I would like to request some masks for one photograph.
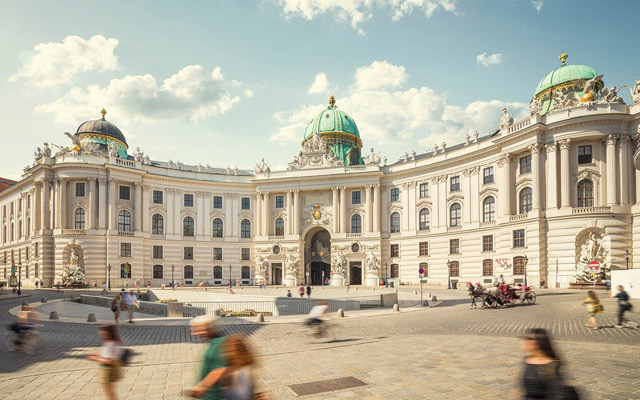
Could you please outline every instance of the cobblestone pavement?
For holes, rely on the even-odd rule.
[[[288,385],[351,376],[366,382],[366,386],[302,397],[306,399],[433,399],[446,398],[453,399],[514,398],[512,391],[517,385],[522,359],[518,337],[532,327],[545,327],[551,331],[567,363],[567,373],[590,399],[625,399],[640,398],[640,370],[636,367],[640,353],[640,330],[613,329],[615,304],[608,299],[604,301],[606,311],[599,319],[604,328],[596,331],[585,328],[586,311],[579,306],[585,294],[543,294],[533,306],[521,305],[501,309],[469,310],[468,302],[447,301],[440,307],[390,315],[335,320],[331,323],[337,340],[313,340],[300,331],[301,326],[294,324],[237,325],[224,327],[228,333],[247,334],[260,359],[259,384],[279,399],[297,398]],[[87,325],[45,322],[39,332],[45,344],[44,349],[33,357],[0,349],[0,398],[10,399],[99,398],[98,365],[84,359],[100,345],[95,326]],[[192,340],[186,326],[136,326],[124,325],[119,328],[125,344],[134,350],[135,355],[123,381],[118,384],[119,397],[131,399],[180,399],[184,388],[193,385],[203,345]],[[25,300],[36,301],[42,294],[30,290],[33,298],[0,300],[0,322],[7,324],[14,320],[6,311]],[[51,299],[62,295],[49,291],[46,296]],[[631,314],[631,319],[639,322],[638,314]]]

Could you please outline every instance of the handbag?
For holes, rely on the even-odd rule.
[[[597,304],[595,308],[596,309],[596,313],[602,313],[604,310],[604,308],[602,304]]]
[[[111,307],[111,311],[115,313],[117,310],[117,305],[115,304],[114,303]]]

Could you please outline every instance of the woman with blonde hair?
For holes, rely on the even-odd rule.
[[[588,293],[588,297],[582,303],[587,305],[587,312],[591,315],[587,321],[586,326],[591,328],[595,330],[599,329],[595,316],[599,313],[603,312],[603,307],[595,291],[590,290]]]

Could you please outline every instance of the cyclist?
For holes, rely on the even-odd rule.
[[[24,307],[17,315],[18,321],[10,326],[10,329],[17,334],[15,345],[19,350],[23,344],[24,338],[29,330],[35,329],[35,325],[38,321],[38,317],[35,311],[35,307],[29,305]]]
[[[317,328],[317,333],[321,333],[324,327],[324,318],[323,320],[324,315],[328,313],[328,307],[326,301],[321,301],[311,309],[307,319],[306,324],[311,328]]]

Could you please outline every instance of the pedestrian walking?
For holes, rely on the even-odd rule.
[[[122,298],[128,312],[129,318],[129,323],[134,323],[133,320],[134,311],[139,308],[139,303],[135,294],[133,290],[131,290],[126,297]]]
[[[287,290],[287,294],[286,296],[290,298],[291,296],[292,298],[292,295],[291,290]]]
[[[596,314],[601,313],[605,310],[604,309],[595,291],[588,291],[588,297],[582,303],[587,305],[587,312],[591,315],[587,321],[586,326],[591,328],[595,330],[599,329],[596,319]]]
[[[302,285],[301,284],[298,291],[301,298],[305,297],[304,296],[305,291],[305,287]]]
[[[307,284],[306,289],[306,293],[308,298],[310,298],[312,290],[312,288],[310,284]]]
[[[103,295],[107,296],[108,294],[107,285],[108,284],[104,283],[103,282],[101,295]]]
[[[38,289],[39,283],[39,282],[37,279],[35,282],[36,289]]]
[[[115,400],[116,396],[115,383],[122,378],[121,363],[122,344],[115,325],[110,324],[108,325],[103,325],[99,327],[99,333],[102,340],[102,346],[99,353],[89,355],[88,360],[99,362],[101,365],[100,380],[104,391],[105,397],[109,400]]]
[[[629,300],[629,295],[624,289],[622,285],[617,286],[618,293],[611,298],[616,298],[618,302],[618,320],[616,328],[622,328],[625,321],[624,314],[626,311],[630,311],[633,307]]]
[[[521,386],[523,390],[523,399],[579,399],[578,393],[573,387],[565,384],[561,371],[562,362],[555,351],[548,334],[545,329],[537,328],[533,328],[527,335],[522,338],[522,344],[526,357],[524,361],[524,367],[521,382]]]
[[[122,303],[123,299],[121,295],[117,294],[112,301],[111,305],[111,309],[114,314],[114,319],[116,324],[120,323],[119,322],[119,319],[120,313],[122,309]]]

